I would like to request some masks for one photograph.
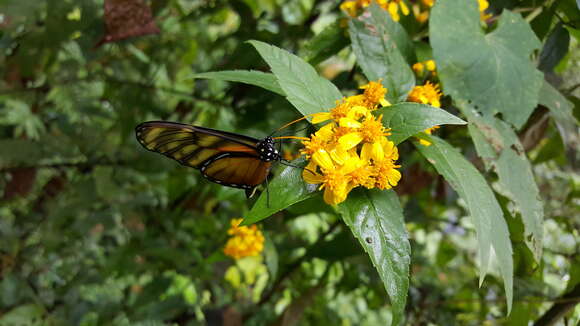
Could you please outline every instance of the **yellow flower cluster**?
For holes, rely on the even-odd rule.
[[[224,254],[237,260],[245,257],[258,255],[264,250],[264,237],[261,231],[260,231],[255,224],[249,227],[245,226],[239,226],[243,219],[231,219],[231,226],[228,231],[228,235],[232,236],[227,242],[224,248]]]
[[[430,73],[434,76],[436,76],[436,65],[434,60],[425,60],[427,61],[418,62],[412,65],[413,70],[418,76],[423,77],[426,71]]]
[[[438,84],[433,84],[428,81],[422,86],[415,86],[408,96],[408,101],[417,103],[428,104],[435,107],[440,108],[441,106],[440,99],[441,95],[442,95]],[[431,135],[433,131],[439,128],[439,126],[435,126],[427,129],[424,132]],[[431,145],[431,142],[421,139],[418,141],[423,145],[427,146]]]
[[[376,117],[371,113],[380,106],[387,106],[391,104],[384,98],[387,91],[379,82],[372,82],[361,87],[363,94],[348,97],[338,102],[336,106],[328,112],[317,113],[312,115],[312,123],[316,124],[326,122],[326,124],[308,138],[301,143],[305,146],[300,152],[310,161],[303,172],[303,177],[306,182],[312,184],[320,184],[320,189],[324,189],[324,201],[331,205],[335,205],[345,200],[348,194],[354,187],[361,186],[368,188],[389,189],[397,185],[402,175],[397,169],[401,166],[395,164],[398,158],[398,151],[393,142],[388,140],[386,136],[390,135],[389,130],[384,127],[381,121],[383,115]]]
[[[376,0],[377,4],[381,7],[389,12],[391,16],[394,21],[400,21],[399,9],[405,16],[409,14],[409,9],[403,0]],[[340,6],[341,9],[346,12],[349,16],[353,17],[357,17],[361,13],[362,9],[366,8],[371,4],[371,0],[348,0],[343,2]]]

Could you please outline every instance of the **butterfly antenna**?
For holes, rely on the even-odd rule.
[[[302,117],[290,122],[275,130],[270,136],[271,136],[277,132],[281,131],[281,130],[286,128],[293,124],[294,124],[308,118],[309,117],[313,115],[314,114],[309,114]]]

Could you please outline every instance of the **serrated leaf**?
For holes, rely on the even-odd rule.
[[[309,41],[305,46],[307,56],[307,60],[310,64],[315,65],[338,53],[342,49],[349,45],[349,39],[345,33],[345,29],[340,27],[340,21],[337,20],[335,23],[329,25],[321,32]]]
[[[288,166],[281,171],[282,172],[268,184],[268,190],[270,194],[270,199],[268,204],[268,194],[264,190],[251,209],[246,215],[241,225],[247,225],[255,223],[270,216],[279,211],[299,202],[309,198],[315,194],[318,186],[305,183],[302,178],[302,169],[294,167]],[[293,161],[294,165],[304,166],[304,160]]]
[[[517,14],[504,10],[499,20],[499,26],[492,32],[486,35],[481,28],[477,2],[460,0],[438,0],[431,13],[430,24],[430,39],[440,78],[444,87],[444,93],[450,95],[455,99],[470,100],[485,116],[492,116],[497,113],[502,113],[504,119],[519,128],[525,123],[538,102],[538,95],[543,79],[542,73],[536,70],[530,58],[532,52],[540,47],[540,43],[527,23]]]
[[[260,87],[283,96],[285,96],[285,94],[274,75],[270,73],[265,73],[260,71],[248,70],[229,70],[227,71],[207,72],[192,75],[192,78],[196,78],[213,79],[217,80],[239,82]]]
[[[405,60],[396,40],[402,38],[399,24],[394,22],[388,13],[376,5],[372,5],[370,9],[371,15],[363,21],[355,19],[350,20],[349,25],[349,31],[351,38],[353,50],[357,58],[357,62],[361,67],[367,79],[374,81],[381,79],[383,84],[388,90],[386,97],[390,101],[394,103],[404,101],[415,84],[414,74],[409,65]],[[407,44],[401,40],[401,44]]]
[[[287,98],[299,112],[305,115],[329,110],[335,106],[337,100],[341,99],[342,95],[335,85],[329,81],[319,76],[313,67],[300,58],[284,50],[259,41],[249,41],[256,49],[271,68]]]
[[[393,320],[392,325],[398,325],[403,317],[409,283],[409,270],[411,250],[404,222],[403,212],[396,194],[391,190],[386,191],[357,189],[350,193],[347,200],[339,205],[338,209],[347,225],[370,257],[383,283],[391,301],[393,312]]]
[[[535,182],[531,165],[517,136],[511,127],[506,123],[496,118],[487,119],[467,114],[471,122],[469,130],[476,145],[476,149],[488,167],[493,167],[498,174],[501,193],[513,201],[515,207],[521,214],[525,229],[524,234],[526,243],[534,255],[536,260],[540,262],[543,243],[543,225],[544,213],[538,187]]]
[[[472,164],[463,157],[458,151],[443,140],[434,136],[430,137],[424,136],[433,144],[430,146],[416,145],[421,153],[449,183],[466,203],[477,234],[479,255],[481,263],[480,274],[480,284],[482,283],[489,265],[490,249],[493,248],[498,261],[501,276],[503,277],[509,314],[513,300],[513,275],[512,246],[510,241],[508,228],[501,209],[491,189],[483,177]]]
[[[392,134],[388,139],[398,144],[415,134],[433,126],[448,124],[461,125],[466,124],[466,122],[442,109],[423,104],[406,102],[397,104],[380,109],[376,111],[376,115],[383,114],[383,124],[390,129]]]
[[[546,81],[545,80],[540,91],[539,99],[539,103],[545,106],[549,109],[552,116],[555,120],[560,134],[565,144],[570,148],[575,148],[574,139],[574,135],[578,133],[578,122],[572,112],[573,105],[562,94]]]

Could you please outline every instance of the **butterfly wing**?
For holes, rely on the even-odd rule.
[[[259,140],[251,137],[212,129],[171,122],[157,121],[141,123],[136,129],[137,140],[147,149],[162,154],[175,160],[184,165],[200,169],[203,175],[211,181],[222,185],[249,190],[264,182],[271,168],[271,163],[260,160],[256,146]]]
[[[184,165],[200,169],[202,165],[216,156],[227,152],[242,153],[252,156],[258,157],[256,149],[256,143],[260,140],[250,137],[216,130],[177,123],[160,121],[144,122],[136,127],[136,136],[141,145],[147,149],[164,155],[173,159]]]
[[[271,167],[272,163],[263,161],[257,157],[243,153],[236,153],[228,152],[216,156],[204,163],[201,168],[203,175],[211,181],[224,185],[232,187],[245,189],[249,190],[263,183],[267,177]]]

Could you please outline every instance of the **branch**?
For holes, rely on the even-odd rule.
[[[578,283],[570,292],[566,293],[553,304],[551,308],[546,311],[534,324],[534,326],[549,326],[554,325],[563,317],[575,307],[580,301],[580,283]]]
[[[310,246],[302,256],[292,263],[288,265],[284,272],[275,280],[272,286],[269,291],[265,293],[255,307],[259,307],[265,303],[269,301],[273,294],[283,288],[282,283],[301,266],[303,262],[310,258],[310,254],[311,250],[324,241],[327,235],[331,233],[341,224],[341,220],[339,219],[332,224],[318,239],[315,243]],[[246,321],[250,318],[252,312],[248,312],[243,316],[243,320]]]
[[[63,168],[76,168],[80,170],[84,170],[89,169],[96,166],[123,166],[128,163],[124,161],[96,161],[74,162],[67,162],[46,164],[26,165],[7,167],[0,168],[0,173],[10,172],[16,170],[27,168],[33,168],[37,169],[48,168],[52,168],[56,169]]]

